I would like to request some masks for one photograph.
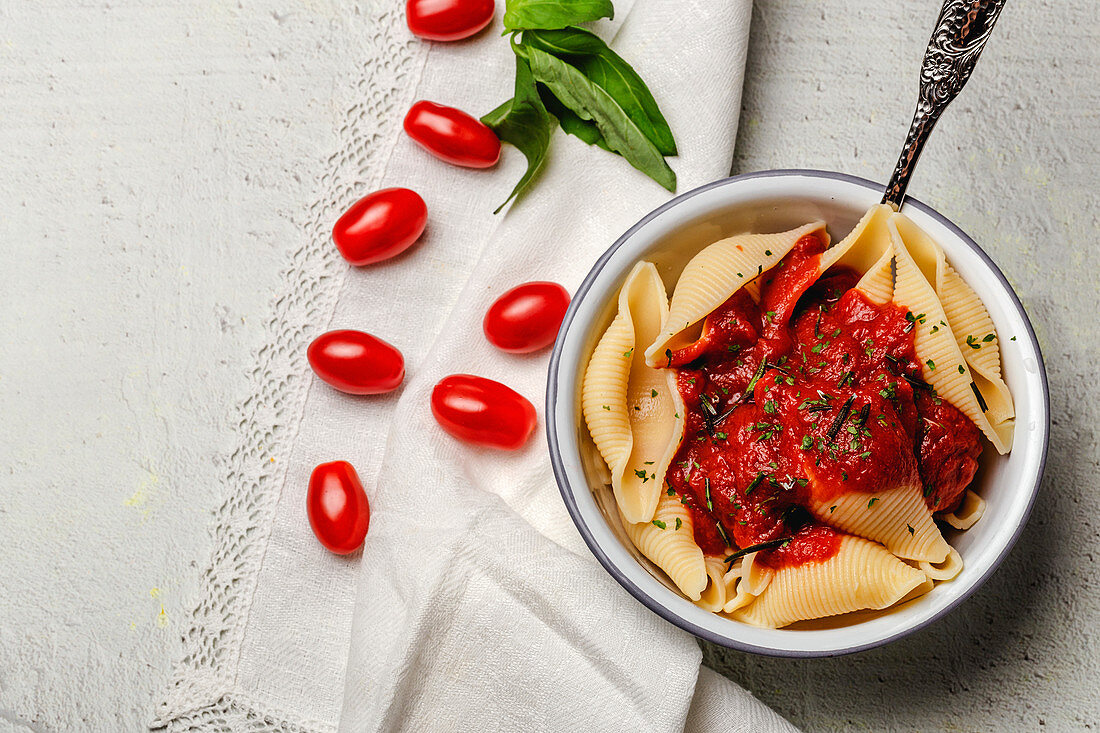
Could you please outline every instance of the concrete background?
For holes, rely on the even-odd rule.
[[[224,458],[235,445],[234,420],[288,252],[295,246],[356,89],[361,18],[354,3],[325,0],[280,4],[270,0],[169,4],[92,0],[0,1],[0,553],[0,730],[141,730],[166,684],[178,645],[175,628],[191,604],[211,548],[208,520],[220,500]],[[1100,294],[1096,187],[1100,158],[1100,25],[1090,0],[1009,4],[968,88],[940,122],[910,191],[954,219],[990,252],[1017,289],[1036,326],[1050,375],[1053,419],[1050,461],[1041,499],[1018,547],[982,591],[934,627],[886,648],[834,660],[775,660],[707,648],[707,660],[806,730],[1074,730],[1100,727],[1099,573],[1097,568],[1100,390],[1091,372],[1100,357],[1094,312]],[[940,2],[883,4],[869,0],[757,0],[734,173],[774,167],[819,167],[885,180],[892,167],[913,107],[918,63]]]

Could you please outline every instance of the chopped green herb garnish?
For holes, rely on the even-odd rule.
[[[925,363],[929,368],[931,370],[935,370],[936,367],[934,362],[932,359],[928,359]]]
[[[680,517],[676,517],[675,522],[675,529],[677,530],[681,529],[682,525],[682,521]]]
[[[907,528],[908,532],[912,535],[915,535],[915,530],[911,525],[907,523]]]
[[[630,349],[623,353],[624,358],[625,357],[630,357],[635,349],[632,346]]]
[[[878,497],[872,497],[869,501],[867,506],[870,508],[874,505],[874,503],[878,501]]]
[[[812,437],[808,435],[804,435],[801,444],[801,450],[807,450],[811,448],[813,443]]]
[[[651,389],[651,397],[656,398],[658,395],[658,391],[655,389]]]
[[[666,524],[663,520],[653,519],[652,524],[663,530],[667,528]]]

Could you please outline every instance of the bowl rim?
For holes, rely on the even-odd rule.
[[[700,186],[675,197],[648,213],[626,231],[599,257],[575,292],[564,317],[549,360],[545,404],[547,442],[554,476],[569,515],[589,549],[604,568],[625,590],[652,612],[699,638],[729,648],[770,656],[796,658],[841,656],[881,646],[925,628],[950,613],[983,586],[1013,549],[1029,519],[1044,475],[1048,455],[1050,426],[1050,397],[1045,363],[1034,328],[1016,292],[998,266],[980,246],[956,224],[928,205],[911,196],[905,198],[903,204],[918,209],[948,229],[984,262],[1007,294],[1010,303],[1020,316],[1035,352],[1045,424],[1041,432],[1041,445],[1036,473],[1025,510],[1011,536],[983,574],[946,606],[928,618],[884,637],[867,642],[835,649],[813,650],[786,649],[763,646],[728,637],[699,626],[659,603],[624,574],[602,548],[581,513],[571,487],[559,446],[556,409],[560,364],[566,336],[581,302],[611,257],[643,227],[664,212],[701,193],[734,183],[753,179],[783,177],[804,177],[840,181],[878,191],[884,190],[884,186],[864,178],[840,172],[811,169],[772,169],[725,177]]]

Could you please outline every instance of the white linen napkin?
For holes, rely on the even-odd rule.
[[[557,132],[540,182],[505,215],[491,215],[526,167],[522,155],[508,147],[497,169],[475,172],[443,164],[415,146],[400,130],[401,117],[415,99],[429,99],[480,115],[511,96],[515,61],[496,21],[469,42],[430,44],[409,35],[398,0],[368,0],[362,11],[362,101],[351,107],[318,202],[309,209],[308,242],[297,250],[287,272],[288,290],[270,322],[271,343],[259,354],[255,395],[242,406],[240,448],[228,459],[228,498],[216,514],[216,547],[198,604],[182,630],[184,651],[153,723],[174,730],[342,730],[608,729],[773,731],[790,726],[734,684],[704,669],[695,640],[650,613],[614,583],[586,550],[564,509],[550,471],[542,424],[530,444],[516,455],[470,448],[442,433],[429,414],[428,396],[437,379],[451,372],[471,372],[502,381],[529,397],[541,414],[548,353],[511,357],[489,347],[480,331],[481,318],[493,298],[519,282],[549,278],[573,291],[593,262],[623,231],[671,195],[618,158]],[[673,160],[681,192],[728,173],[736,131],[751,0],[616,0],[616,19],[593,24],[647,81],[675,133],[681,156]],[[429,206],[429,225],[419,244],[390,262],[352,269],[336,255],[327,234],[340,212],[368,191],[402,185],[419,191]],[[392,395],[352,398],[310,378],[303,354],[310,339],[330,328],[360,328],[395,344],[407,357],[407,385]],[[336,458],[354,463],[373,506],[371,526],[362,556],[336,557],[315,542],[304,516],[305,489],[312,466]]]
[[[701,674],[697,641],[643,608],[611,579],[589,554],[565,511],[551,473],[542,426],[525,450],[512,454],[463,445],[443,433],[430,415],[429,398],[434,383],[447,374],[470,372],[502,381],[528,397],[541,411],[548,353],[517,357],[496,351],[481,334],[482,315],[496,296],[520,282],[547,278],[574,289],[596,258],[628,227],[670,195],[620,159],[557,132],[537,187],[498,220],[489,214],[518,176],[523,162],[514,150],[496,174],[458,172],[432,160],[406,140],[399,141],[385,176],[389,185],[412,185],[428,200],[433,230],[419,252],[388,269],[416,278],[411,290],[396,290],[372,270],[352,279],[341,300],[372,321],[391,323],[421,348],[428,334],[439,332],[426,355],[414,348],[414,365],[394,412],[379,473],[369,490],[373,516],[361,563],[340,730],[710,730],[789,730],[789,725],[742,690],[712,673]],[[620,1],[616,22],[600,29],[649,84],[676,134],[680,155],[674,162],[681,192],[727,174],[735,137],[750,6],[749,0],[638,1],[630,8]],[[475,111],[490,109],[507,96],[512,63],[500,38],[487,38],[467,45],[431,47],[417,96]],[[442,318],[442,296],[463,274],[462,262],[430,269],[424,261],[429,251],[440,257],[453,248],[468,258],[473,248],[481,251],[448,316]],[[326,420],[319,414],[299,443],[332,448],[358,421]]]

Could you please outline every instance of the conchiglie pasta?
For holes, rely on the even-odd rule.
[[[667,299],[662,281],[652,263],[639,263],[630,273],[620,292],[617,315],[595,348],[586,371],[582,392],[582,409],[593,440],[610,469],[612,486],[618,506],[629,523],[647,522],[652,518],[661,492],[666,469],[679,444],[683,431],[683,404],[675,383],[675,371],[659,371],[646,366],[639,345],[654,339],[667,312]]]
[[[772,568],[757,561],[758,552],[752,552],[736,560],[727,577],[727,587],[732,589],[732,593],[727,592],[727,600],[722,609],[724,613],[730,613],[751,603],[761,594],[771,581],[774,576],[775,572]],[[729,575],[733,576],[733,582],[729,580]]]
[[[646,350],[646,362],[655,368],[664,364],[666,350],[675,351],[688,345],[696,339],[706,317],[738,290],[762,273],[772,267],[805,235],[816,232],[827,238],[823,222],[814,222],[786,232],[771,234],[743,234],[730,237],[711,244],[693,257],[685,267],[675,288],[668,316],[657,337]]]
[[[652,521],[631,524],[620,512],[620,517],[627,535],[638,550],[664,572],[689,599],[697,602],[707,587],[709,576],[703,553],[694,540],[692,519],[689,511],[677,498],[662,494]]]
[[[885,251],[856,284],[855,288],[863,293],[866,298],[874,303],[882,305],[891,301],[894,288],[893,261],[893,249]]]
[[[991,421],[1001,423],[1014,419],[1014,408],[1009,390],[1001,374],[1000,353],[996,331],[986,309],[977,296],[949,265],[945,263],[940,292],[941,302],[944,306],[947,318],[974,379],[986,402]]]
[[[889,302],[893,293],[892,244],[888,223],[896,210],[890,204],[879,204],[870,208],[846,237],[822,255],[820,269],[822,274],[835,265],[850,267],[863,275],[855,287],[873,302],[880,304]]]
[[[746,605],[762,592],[774,574],[774,570],[755,561],[757,553],[753,552],[728,564],[721,558],[707,556],[705,560],[708,577],[708,584],[695,604],[711,612],[729,612]]]
[[[986,404],[986,414],[992,425],[1003,423],[1014,418],[1014,409],[1008,388],[1001,375],[1000,350],[993,322],[980,298],[947,262],[941,247],[908,218],[898,215],[894,219],[898,233],[925,276],[933,286],[945,313],[946,318],[973,379]]]
[[[769,584],[752,603],[733,612],[734,619],[759,627],[778,628],[798,621],[826,617],[864,609],[881,609],[891,606],[925,584],[927,579],[923,572],[899,560],[880,545],[861,538],[844,536],[837,553],[827,560],[784,567],[776,571]]]
[[[988,311],[931,238],[891,205],[875,205],[833,248],[820,221],[777,234],[747,234],[723,239],[698,252],[685,267],[669,300],[655,265],[641,261],[630,271],[618,295],[616,315],[593,351],[582,384],[582,407],[593,440],[583,458],[589,480],[610,484],[628,542],[667,576],[660,579],[703,609],[768,629],[861,610],[881,610],[916,598],[963,571],[962,555],[948,544],[927,503],[946,508],[966,489],[955,510],[935,516],[955,529],[967,530],[982,516],[986,502],[961,482],[971,482],[983,440],[957,413],[973,421],[1000,453],[1010,449],[1015,411],[1003,377],[998,338]],[[830,540],[794,546],[789,552],[761,550],[726,561],[731,551],[781,545],[808,526]],[[843,273],[812,288],[814,279],[837,267],[852,268],[859,276]],[[925,385],[900,367],[918,362]],[[827,248],[806,246],[803,237],[817,237]],[[906,378],[914,390],[890,378]]]
[[[736,586],[740,578],[736,572],[728,570],[726,564],[721,558],[713,557],[705,557],[705,565],[708,577],[708,582],[699,599],[695,602],[699,607],[712,612],[718,612],[722,610],[728,599],[734,595]]]
[[[890,253],[892,248],[890,234],[887,223],[896,210],[889,204],[878,204],[870,208],[846,237],[822,254],[820,269],[824,272],[834,265],[848,266],[860,273],[868,273],[878,264],[884,254]]]
[[[919,487],[903,485],[871,494],[854,492],[826,501],[812,500],[809,507],[816,518],[834,528],[881,543],[891,552],[901,558],[939,562],[945,558],[950,550],[936,524]]]
[[[984,514],[986,503],[981,497],[971,490],[967,489],[959,506],[952,512],[942,515],[942,519],[955,529],[966,530],[973,526]]]
[[[982,431],[1000,453],[1007,453],[1011,446],[1013,427],[1011,420],[994,425],[983,410],[976,385],[951,328],[947,322],[947,316],[927,276],[930,271],[935,276],[936,254],[919,245],[915,250],[921,258],[915,258],[910,252],[897,227],[901,217],[891,219],[890,226],[893,240],[896,275],[893,302],[911,312],[915,317],[914,344],[918,360],[922,365],[923,378],[936,390],[938,396],[946,400],[970,418]]]
[[[923,562],[919,562],[919,568],[931,579],[940,581],[953,579],[962,571],[964,564],[960,554],[952,547],[947,557],[942,561],[937,563]]]

